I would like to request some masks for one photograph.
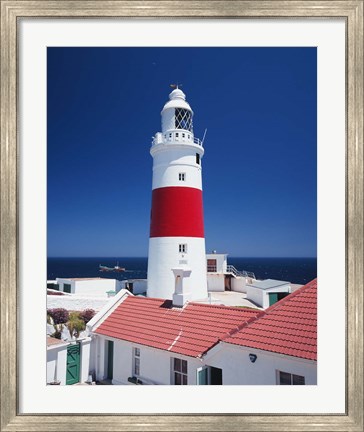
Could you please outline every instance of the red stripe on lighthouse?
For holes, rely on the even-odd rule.
[[[180,187],[163,187],[154,189],[152,195],[152,203],[150,237],[180,237],[180,236],[204,238],[203,214],[202,191],[196,188]]]

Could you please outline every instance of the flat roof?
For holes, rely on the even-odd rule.
[[[61,277],[56,279],[61,280],[79,281],[94,280],[114,280],[116,279],[103,278],[99,277],[81,278],[75,278]]]
[[[51,346],[60,345],[66,345],[69,343],[62,340],[58,339],[57,339],[53,337],[47,336],[47,347]]]
[[[257,288],[265,290],[279,287],[285,285],[290,284],[290,282],[286,281],[275,280],[271,279],[266,279],[266,280],[259,281],[261,280],[254,281],[253,283],[247,285]]]

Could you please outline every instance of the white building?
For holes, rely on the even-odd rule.
[[[121,282],[121,288],[124,289],[128,289],[132,294],[137,295],[145,295],[147,291],[147,279],[130,279],[122,281]]]
[[[270,279],[260,281],[256,280],[246,285],[247,298],[248,300],[265,309],[287,296],[291,291],[291,285],[289,282]]]
[[[148,286],[147,295],[151,297],[171,299],[173,294],[180,298],[180,305],[187,300],[195,300],[207,298],[207,284],[205,262],[205,246],[202,199],[202,188],[201,161],[204,154],[203,143],[198,139],[194,137],[192,120],[193,112],[186,99],[185,94],[177,87],[169,96],[169,101],[165,104],[161,113],[162,121],[162,132],[158,132],[155,136],[150,151],[153,161],[152,203],[148,263]]]
[[[84,297],[108,297],[108,292],[112,292],[117,293],[121,288],[121,281],[115,279],[101,278],[57,278],[55,283],[59,286],[59,291],[66,293],[73,294]]]
[[[88,325],[94,344],[93,356],[90,360],[97,380],[107,379],[114,384],[175,385],[215,384],[234,385],[271,385],[275,384],[312,385],[317,384],[317,281],[314,280],[264,311],[260,311],[195,303],[188,303],[182,308],[174,306],[170,300],[137,297],[127,294],[120,295],[113,306],[94,317]]]
[[[207,278],[208,291],[211,292],[235,291],[246,293],[246,284],[255,280],[255,275],[249,272],[237,270],[234,266],[227,264],[227,254],[218,254],[215,252],[211,254],[206,254]]]

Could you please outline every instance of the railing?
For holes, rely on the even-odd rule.
[[[237,270],[233,265],[227,265],[227,272],[230,273],[231,273],[235,276],[239,276],[248,277],[254,279],[255,279],[255,275],[254,273],[245,271],[246,270],[241,271]]]
[[[201,140],[197,138],[193,137],[193,134],[189,134],[187,132],[177,132],[178,136],[176,136],[176,132],[172,132],[164,134],[163,134],[159,132],[157,133],[156,133],[152,140],[152,144],[153,146],[158,144],[173,143],[188,143],[192,143],[196,145],[202,146],[203,144],[202,140]],[[188,138],[188,134],[190,137],[191,138]]]
[[[254,273],[246,271],[245,270],[241,271],[237,270],[233,265],[227,265],[226,269],[226,273],[230,273],[237,277],[248,277],[252,279],[256,279]],[[217,266],[215,265],[207,265],[207,272],[212,272],[216,273],[217,271]]]

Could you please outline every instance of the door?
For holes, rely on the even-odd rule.
[[[107,365],[107,379],[112,380],[113,378],[113,367],[114,347],[114,342],[112,341],[107,341],[107,354],[108,358]]]
[[[67,366],[66,381],[66,385],[71,385],[79,382],[80,376],[80,344],[78,343],[73,345],[69,345],[67,349]]]
[[[206,367],[202,367],[197,369],[197,385],[208,385],[208,368]]]
[[[269,306],[273,305],[274,304],[278,301],[278,293],[269,293]]]
[[[222,385],[222,369],[214,367],[210,367],[210,385]]]

